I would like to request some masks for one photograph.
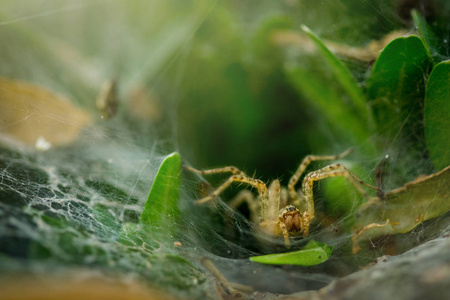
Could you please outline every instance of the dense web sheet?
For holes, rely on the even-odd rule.
[[[324,287],[335,278],[357,270],[350,265],[361,260],[361,264],[377,257],[373,253],[368,256],[342,256],[351,245],[349,241],[350,233],[338,232],[345,218],[319,230],[321,224],[317,224],[309,239],[322,240],[335,247],[333,258],[324,264],[314,267],[275,267],[252,263],[245,258],[252,255],[285,251],[282,239],[275,240],[254,232],[253,227],[240,213],[232,210],[224,203],[216,201],[210,205],[199,206],[193,205],[198,181],[184,178],[180,204],[182,211],[182,230],[179,236],[155,235],[150,237],[133,234],[126,224],[137,223],[157,169],[163,157],[145,148],[125,146],[99,138],[95,144],[92,137],[83,137],[70,149],[36,153],[32,151],[12,152],[3,148],[0,159],[2,168],[1,175],[2,202],[1,209],[2,269],[17,272],[24,271],[36,273],[65,269],[70,265],[89,266],[108,272],[118,272],[133,278],[147,278],[152,283],[173,286],[195,290],[196,285],[205,288],[203,268],[200,262],[203,257],[209,257],[229,280],[252,286],[257,289],[277,293],[288,293]],[[410,244],[419,243],[423,238],[422,228],[418,228],[406,241]],[[181,264],[168,254],[187,258],[196,268]],[[293,248],[306,244],[305,238],[293,241]],[[433,225],[434,231],[425,235],[428,240],[441,227]],[[183,246],[179,249],[172,245],[178,240]],[[104,150],[109,156],[101,157]],[[183,276],[176,275],[181,269]],[[380,246],[379,255],[384,254]]]
[[[97,144],[92,148],[92,137],[88,143],[81,142],[70,150],[55,151],[39,153],[22,152],[14,158],[4,148],[0,157],[2,168],[1,177],[2,199],[1,210],[2,268],[11,270],[22,271],[21,261],[30,263],[31,271],[37,272],[62,268],[66,265],[95,266],[106,271],[119,271],[156,280],[164,262],[164,254],[175,254],[180,253],[167,241],[167,237],[160,237],[165,243],[158,243],[158,237],[138,239],[121,230],[126,222],[137,223],[152,180],[161,158],[153,153],[139,152],[135,146],[131,149],[110,142]],[[217,261],[219,267],[225,267],[225,274],[253,283],[259,282],[261,288],[270,284],[262,280],[272,268],[253,264],[243,259],[256,252],[245,249],[242,245],[255,249],[255,245],[250,245],[247,238],[252,238],[251,227],[243,216],[235,213],[223,204],[216,204],[211,213],[216,219],[209,220],[200,214],[206,214],[209,208],[193,206],[193,198],[183,196],[181,204],[188,207],[183,210],[183,226],[185,230],[180,237],[172,237],[170,241],[180,241],[188,257],[198,263],[200,257],[206,255]],[[304,288],[312,289],[329,282],[332,277],[323,275],[291,275],[287,270],[276,270],[278,280],[269,282],[274,291],[282,292],[285,286],[280,284],[288,279],[296,286],[289,289],[294,292],[304,283]],[[196,278],[203,275],[191,269],[188,278],[177,278],[189,286],[194,284]],[[97,157],[95,147],[101,147],[101,153],[107,149],[108,158]],[[235,274],[226,272],[230,263],[237,266],[229,270],[240,270]],[[209,252],[220,256],[242,258],[237,260],[220,259]],[[229,223],[220,230],[210,224]],[[250,281],[245,274],[252,274]],[[277,241],[280,249],[283,242]],[[124,153],[133,154],[125,158]]]

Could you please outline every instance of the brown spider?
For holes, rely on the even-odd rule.
[[[361,185],[377,190],[378,188],[368,184],[357,177],[342,165],[337,163],[329,165],[316,171],[308,173],[303,179],[301,191],[296,191],[295,186],[308,165],[313,161],[324,160],[337,160],[349,154],[352,150],[350,149],[340,154],[332,156],[319,156],[309,155],[305,157],[295,173],[290,179],[287,189],[280,186],[279,180],[273,180],[268,189],[264,182],[250,177],[235,167],[227,167],[208,170],[197,170],[191,167],[185,167],[189,170],[202,175],[224,173],[228,172],[234,174],[212,193],[208,196],[196,201],[198,205],[209,201],[215,198],[227,188],[231,183],[236,182],[246,183],[258,190],[258,196],[256,199],[250,191],[246,190],[239,193],[230,203],[231,207],[236,208],[245,201],[249,207],[252,222],[259,225],[264,232],[272,236],[283,236],[287,249],[290,245],[289,236],[308,236],[310,224],[314,217],[313,182],[331,177],[342,176],[348,180],[364,197],[366,193]],[[280,210],[280,206],[285,208]]]

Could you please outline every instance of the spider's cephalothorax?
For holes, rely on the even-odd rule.
[[[288,233],[293,234],[300,233],[302,230],[303,226],[302,221],[302,217],[300,212],[296,207],[292,205],[289,205],[281,211],[279,215],[279,219],[281,223],[283,223]]]
[[[305,236],[309,234],[309,226],[314,217],[313,182],[319,180],[332,177],[342,176],[348,180],[361,194],[366,195],[362,185],[378,190],[379,189],[364,182],[349,171],[342,164],[333,164],[307,174],[303,179],[301,191],[295,190],[295,186],[311,161],[324,160],[333,160],[342,158],[352,151],[348,150],[338,155],[332,156],[314,156],[310,155],[304,158],[304,159],[290,180],[287,188],[282,188],[279,181],[275,180],[267,187],[265,183],[257,179],[251,178],[235,167],[228,167],[209,170],[197,170],[191,167],[186,168],[201,175],[223,173],[228,172],[234,174],[211,194],[203,199],[197,200],[196,204],[201,204],[215,198],[228,187],[231,183],[236,182],[246,183],[258,190],[258,196],[256,199],[250,191],[245,190],[238,194],[233,201],[230,202],[230,206],[236,208],[244,202],[248,202],[252,222],[259,224],[261,229],[267,234],[275,236],[283,236],[286,247],[290,247],[289,236]],[[284,208],[280,212],[280,206]]]

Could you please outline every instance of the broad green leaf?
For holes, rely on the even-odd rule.
[[[425,102],[425,132],[427,145],[432,161],[436,168],[441,169],[449,165],[450,165],[450,141],[449,137],[450,123],[450,61],[446,61],[436,65],[432,71],[427,84]]]
[[[366,100],[361,89],[359,87],[357,83],[348,68],[344,65],[342,61],[335,56],[320,39],[317,35],[312,32],[309,28],[302,24],[302,29],[312,40],[316,46],[328,63],[332,70],[334,74],[336,79],[342,86],[351,99],[354,106],[360,118],[369,124],[371,124],[372,120],[372,116],[367,108]]]
[[[331,255],[333,248],[332,246],[328,246],[325,244],[312,240],[307,243],[305,247],[300,250],[291,252],[281,253],[250,257],[250,261],[266,264],[273,264],[282,265],[286,264],[293,265],[310,266],[319,264],[329,259]]]
[[[412,35],[410,36],[397,38],[387,45],[381,53],[374,66],[368,80],[368,99],[372,102],[372,106],[379,132],[391,139],[403,130],[404,136],[417,137],[420,141],[423,130],[422,125],[422,114],[425,80],[430,64],[430,58],[426,49],[421,39],[418,36]]]
[[[178,205],[180,180],[181,160],[179,154],[175,152],[166,157],[159,169],[151,189],[146,203],[145,203],[140,222],[142,225],[146,225],[157,228],[165,227],[173,225],[176,221],[178,213]]]
[[[363,197],[359,191],[344,177],[334,177],[325,179],[320,182],[320,192],[324,194],[322,208],[323,206],[323,211],[327,216],[340,218],[352,213],[352,211],[362,203]],[[347,168],[354,174],[359,177],[365,174],[371,174],[371,170],[369,168],[375,166],[353,163],[352,161],[352,157],[350,156],[341,162]],[[368,188],[364,188],[369,195],[375,195],[375,191]],[[374,184],[370,180],[370,176],[367,176],[362,179],[369,184]]]
[[[391,191],[386,194],[383,200],[375,197],[370,200],[360,207],[355,214],[357,217],[355,225],[354,248],[354,253],[359,249],[358,244],[359,242],[385,235],[394,234],[405,233],[410,231],[425,221],[442,215],[446,213],[450,210],[450,202],[448,198],[450,194],[450,166],[437,173],[423,177],[408,183],[402,187]]]

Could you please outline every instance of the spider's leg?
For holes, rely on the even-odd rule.
[[[304,158],[302,162],[299,166],[297,170],[291,178],[288,184],[288,189],[292,199],[296,199],[298,198],[297,194],[295,190],[295,186],[303,173],[307,167],[312,161],[329,160],[336,160],[341,158],[344,157],[349,154],[354,150],[350,149],[349,149],[344,152],[340,154],[331,156],[321,156],[309,155]]]
[[[198,170],[189,166],[185,166],[185,169],[199,174],[202,175],[218,174],[223,173],[231,173],[235,175],[239,175],[243,176],[248,177],[244,172],[233,166],[224,167],[222,168],[218,168],[206,170]]]
[[[202,265],[209,271],[213,274],[220,283],[223,288],[232,296],[237,298],[241,298],[244,296],[243,293],[251,293],[255,290],[254,289],[253,287],[240,284],[232,282],[229,282],[226,278],[217,268],[211,261],[211,260],[205,257],[202,257],[201,260]]]
[[[280,202],[279,206],[281,210],[282,207],[286,207],[289,203],[289,201],[288,190],[286,188],[282,187],[280,193]],[[293,205],[295,205],[294,202]]]
[[[302,190],[304,194],[305,198],[305,206],[306,210],[304,214],[305,220],[304,220],[306,228],[308,228],[310,222],[314,217],[314,208],[313,189],[313,185],[314,181],[322,180],[323,179],[333,177],[342,176],[348,180],[363,196],[367,197],[367,193],[365,191],[361,186],[365,186],[376,190],[380,190],[378,188],[366,183],[348,170],[343,165],[339,164],[332,164],[316,171],[308,173],[305,177],[302,184]]]
[[[250,191],[246,190],[239,193],[228,205],[235,209],[240,206],[243,202],[247,202],[249,208],[251,213],[253,223],[257,224],[261,221],[274,221],[278,219],[279,215],[281,186],[278,180],[271,181],[272,182],[267,190],[267,197],[262,194],[256,199]],[[258,215],[261,218],[258,221]]]
[[[241,175],[233,175],[220,186],[210,195],[202,199],[196,201],[196,204],[202,204],[211,200],[215,198],[234,182],[240,182],[248,184],[256,188],[257,188],[258,192],[261,196],[262,200],[264,197],[264,199],[268,197],[267,187],[266,186],[262,181],[245,176]]]
[[[290,248],[290,245],[289,234],[284,223],[280,222],[280,227],[282,231],[284,237],[285,243],[286,248]]]
[[[373,228],[380,227],[384,227],[390,224],[392,225],[390,226],[399,225],[401,224],[397,222],[393,222],[388,219],[387,219],[385,223],[383,224],[372,223],[367,225],[361,229],[357,231],[355,235],[353,235],[352,240],[353,245],[352,250],[353,253],[355,253],[359,252],[361,248],[360,247],[358,243],[358,239],[364,232]]]
[[[224,173],[231,173],[235,175],[233,175],[210,195],[202,199],[196,201],[197,204],[201,204],[211,200],[216,197],[232,183],[236,181],[237,182],[247,183],[252,186],[257,188],[259,195],[259,199],[261,202],[261,218],[266,220],[267,216],[269,194],[266,185],[261,181],[257,179],[252,178],[247,175],[242,171],[235,167],[231,166],[226,167],[207,170],[198,170],[188,166],[185,167],[185,168],[196,173],[203,175],[215,174]],[[230,205],[235,207],[239,206],[242,201],[246,200],[249,205],[253,218],[256,218],[258,215],[257,211],[259,207],[259,205],[252,195],[249,196],[249,192],[239,199],[240,198],[235,199]]]
[[[260,220],[257,218],[261,217],[259,215],[260,206],[259,203],[252,193],[248,190],[243,190],[232,199],[228,204],[230,207],[236,210],[243,202],[246,202],[250,211],[251,220],[253,224],[258,224]]]
[[[261,198],[261,202],[262,206],[267,208],[267,212],[266,215],[262,214],[262,219],[267,220],[273,221],[278,220],[279,216],[280,206],[280,196],[281,188],[279,180],[273,180],[269,186],[268,191],[268,197],[266,200],[262,199]],[[267,201],[264,204],[263,201]]]

